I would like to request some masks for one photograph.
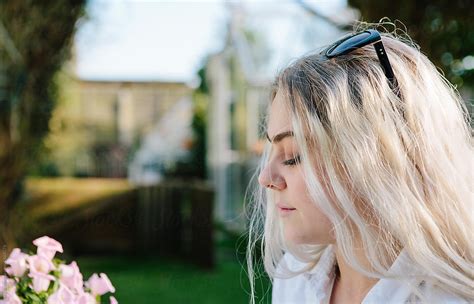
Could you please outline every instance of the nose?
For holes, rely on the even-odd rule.
[[[286,185],[286,183],[284,179],[275,169],[270,166],[270,164],[267,164],[262,170],[259,175],[258,179],[259,183],[261,186],[276,190],[281,190],[285,189]]]

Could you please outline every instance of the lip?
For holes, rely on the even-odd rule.
[[[280,215],[284,216],[288,215],[293,211],[297,209],[284,204],[278,203],[277,206],[279,210]]]

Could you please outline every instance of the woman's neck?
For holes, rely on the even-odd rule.
[[[331,298],[331,303],[360,303],[371,289],[378,281],[377,279],[367,277],[353,269],[343,258],[341,253],[336,245],[335,247],[336,258],[338,269],[338,275],[335,280]],[[363,250],[361,250],[356,252],[356,256],[359,262],[365,268],[369,268],[370,264],[365,256]]]

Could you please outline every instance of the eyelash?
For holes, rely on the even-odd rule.
[[[284,161],[283,164],[287,166],[294,166],[300,163],[301,159],[300,160],[300,156],[296,156],[295,158]]]

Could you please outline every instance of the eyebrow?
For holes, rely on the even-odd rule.
[[[294,136],[294,135],[293,131],[287,131],[280,133],[274,136],[273,139],[273,140],[269,137],[268,133],[266,133],[266,137],[269,142],[275,144],[283,140],[284,138]]]

